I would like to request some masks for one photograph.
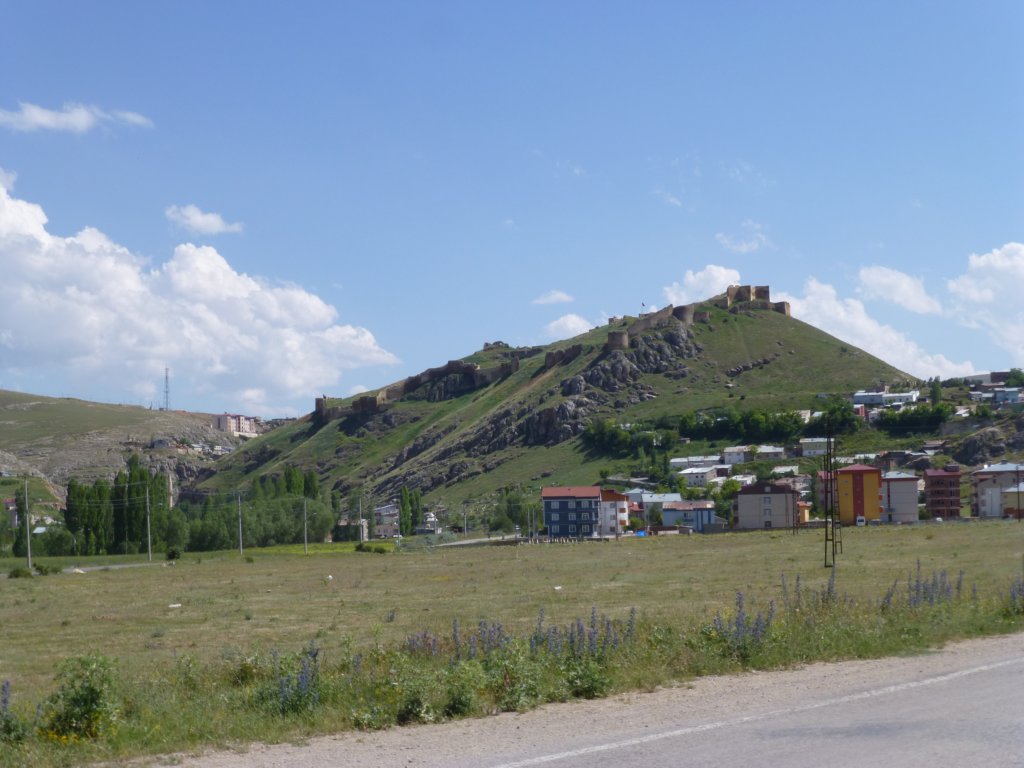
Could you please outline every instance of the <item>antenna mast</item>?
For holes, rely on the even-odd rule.
[[[164,411],[169,411],[169,368],[165,366],[165,375],[164,398]]]

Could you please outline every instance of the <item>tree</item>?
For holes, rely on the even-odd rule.
[[[941,401],[942,397],[942,385],[940,379],[936,376],[929,380],[930,401],[933,406]]]
[[[1006,387],[1024,387],[1024,372],[1019,368],[1011,368],[1007,376],[1005,383]]]
[[[407,487],[403,486],[401,492],[399,507],[399,530],[402,536],[408,536],[412,534],[412,524],[411,499],[409,491]]]
[[[18,523],[17,529],[12,546],[12,550],[15,557],[25,557],[27,553],[27,527],[29,523],[29,519],[28,510],[29,506],[24,485],[21,485],[16,492],[15,497],[17,509]]]

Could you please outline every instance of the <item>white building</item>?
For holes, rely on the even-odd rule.
[[[812,457],[825,456],[827,452],[828,439],[825,437],[810,437],[806,438],[802,438],[799,442],[802,457]]]
[[[215,415],[213,425],[216,430],[227,432],[238,437],[254,437],[258,436],[257,421],[255,418],[237,414],[225,414]]]
[[[703,488],[707,487],[708,483],[717,476],[717,469],[713,466],[708,467],[690,467],[679,472],[678,474],[685,483],[687,487],[696,488]]]
[[[892,471],[882,475],[881,490],[881,509],[880,518],[881,522],[906,523],[916,522],[919,518],[918,510],[919,488],[919,479],[915,474],[906,472]]]
[[[723,463],[731,465],[739,463],[743,463],[749,460],[750,450],[750,446],[731,446],[723,449],[721,460]]]

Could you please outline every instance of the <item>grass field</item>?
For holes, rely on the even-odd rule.
[[[441,548],[384,554],[355,553],[350,545],[317,545],[304,557],[301,547],[234,553],[187,555],[175,564],[155,563],[0,581],[0,680],[10,680],[13,708],[29,712],[54,689],[54,671],[64,658],[98,652],[115,660],[122,679],[147,679],[172,674],[184,657],[209,670],[241,659],[298,653],[313,640],[325,660],[350,658],[354,649],[397,648],[415,633],[450,638],[454,620],[469,628],[481,622],[500,623],[506,632],[528,636],[542,608],[550,623],[565,624],[597,612],[623,621],[635,606],[645,627],[668,627],[682,635],[734,610],[737,591],[743,591],[749,612],[783,601],[782,576],[792,590],[798,576],[807,592],[822,592],[832,572],[825,568],[822,532],[774,532],[707,536],[673,536],[602,543]],[[1003,521],[846,529],[836,571],[836,592],[860,604],[877,606],[894,582],[905,586],[919,569],[927,577],[944,570],[953,583],[963,571],[963,591],[997,603],[1024,567],[1024,524]],[[896,654],[956,636],[1016,629],[1018,621],[947,620],[945,625],[906,644],[885,641],[856,650],[814,651],[819,656]],[[309,730],[307,722],[267,731],[265,726],[236,726],[199,736],[200,743],[245,737],[247,727],[269,738],[286,738],[289,729]],[[667,682],[685,672],[681,660],[660,672],[655,664],[627,685]],[[119,746],[120,754],[183,747],[168,735],[168,741]],[[346,725],[335,719],[322,720],[313,730]],[[45,761],[60,763],[60,753],[46,752]],[[19,563],[0,560],[0,571]]]

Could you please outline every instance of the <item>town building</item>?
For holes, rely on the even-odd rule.
[[[771,482],[757,482],[741,488],[736,497],[737,529],[748,530],[792,527],[798,519],[798,494],[787,485]]]
[[[800,449],[800,454],[804,457],[812,457],[825,456],[827,452],[828,437],[810,437],[800,439],[799,443]]]
[[[723,449],[721,459],[722,463],[730,465],[747,462],[751,460],[751,450],[750,446],[731,446]]]
[[[220,431],[227,432],[237,437],[256,437],[259,433],[257,423],[257,419],[242,415],[225,413],[214,416],[213,427]]]
[[[687,526],[699,533],[707,532],[716,522],[713,500],[687,500],[677,502],[670,502],[663,505],[662,509],[663,525],[668,526],[676,526],[680,525]]]
[[[601,489],[598,525],[598,535],[604,537],[621,535],[627,528],[629,521],[629,499],[625,494],[609,489]]]
[[[882,474],[882,484],[881,488],[882,498],[881,514],[880,521],[890,523],[909,523],[916,522],[919,517],[919,478],[913,473],[894,471]]]
[[[845,525],[855,525],[861,517],[866,522],[881,519],[881,471],[876,467],[856,463],[837,470],[837,502],[836,506],[839,522]]]
[[[689,467],[677,473],[687,487],[694,488],[704,488],[708,486],[709,482],[718,476],[716,468],[713,466],[708,467]]]
[[[1024,481],[1024,465],[1015,463],[1003,462],[979,468],[970,475],[972,514],[980,518],[998,518],[1003,516],[1002,491]]]
[[[924,471],[925,493],[925,507],[927,516],[933,519],[938,518],[944,519],[959,518],[961,507],[961,472],[959,466],[951,463],[940,469],[928,469]]]
[[[597,535],[600,514],[601,488],[597,486],[555,486],[541,489],[544,522],[549,539],[568,538],[589,538]]]

